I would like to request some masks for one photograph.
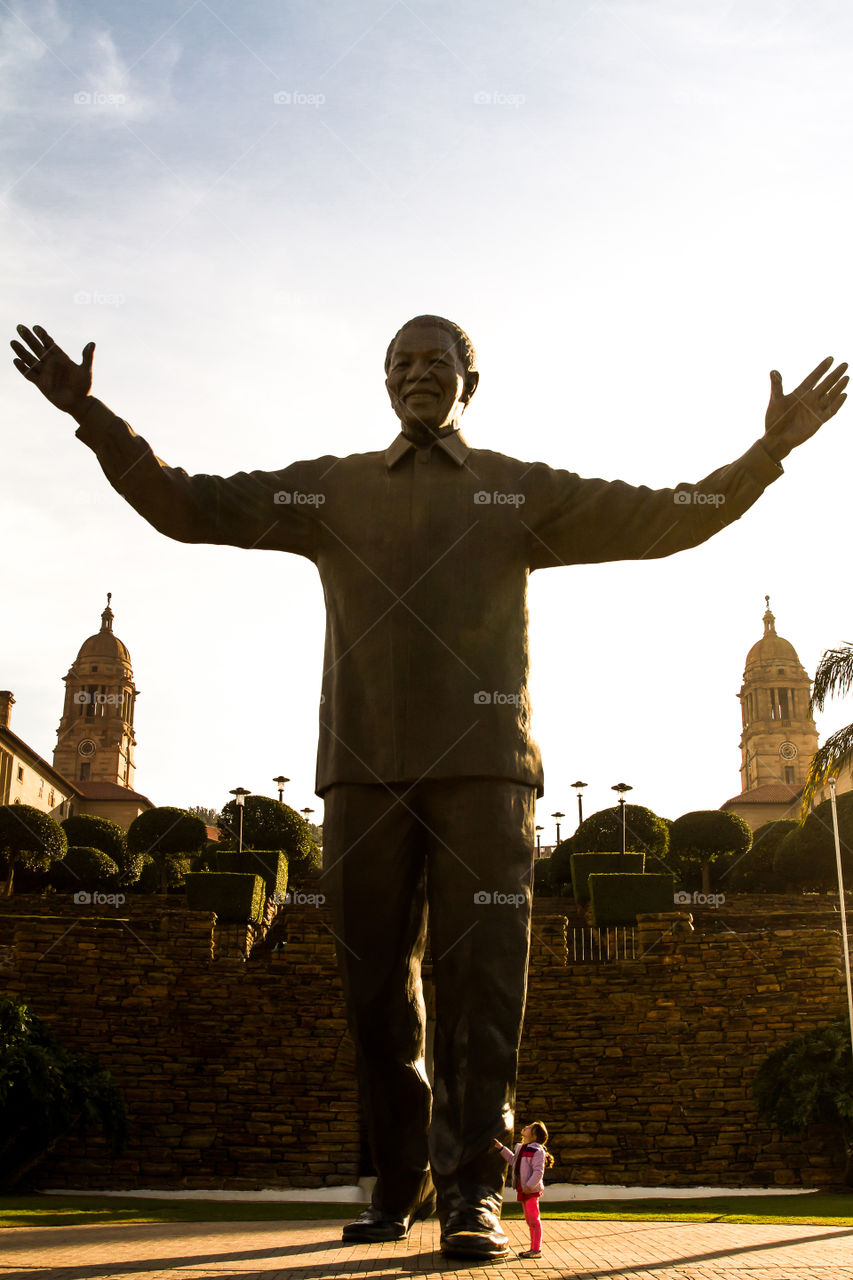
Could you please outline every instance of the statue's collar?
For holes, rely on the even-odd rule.
[[[471,450],[461,434],[458,430],[447,435],[438,437],[432,444],[423,447],[431,449],[439,446],[460,468],[464,464]],[[390,469],[411,450],[418,448],[401,432],[385,452],[385,458],[386,466]]]

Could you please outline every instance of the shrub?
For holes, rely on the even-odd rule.
[[[68,1053],[45,1024],[13,995],[0,998],[0,1132],[4,1136],[0,1149],[0,1189],[11,1192],[29,1179],[61,1136],[99,1126],[110,1143],[113,1155],[119,1155],[125,1141],[125,1111],[122,1097],[111,1075],[87,1056]]]
[[[795,820],[777,820],[766,823],[754,831],[752,847],[719,876],[719,882],[727,891],[750,892],[771,892],[784,889],[785,885],[779,873],[774,870],[774,861],[778,850],[786,836],[792,831],[798,829],[799,825]]]
[[[49,815],[29,805],[0,805],[0,855],[7,878],[6,885],[6,895],[11,895],[16,867],[21,867],[33,872],[44,872],[49,870],[53,862],[63,857],[67,850],[67,841],[64,831]]]
[[[540,897],[553,896],[557,891],[551,872],[551,860],[548,856],[535,860],[533,867],[533,892]]]
[[[597,812],[585,819],[571,838],[573,853],[621,851],[622,837],[622,806],[617,805]],[[642,851],[651,856],[665,856],[669,840],[669,828],[666,821],[644,806],[625,804],[625,815],[626,851]]]
[[[752,842],[752,832],[745,820],[736,814],[721,810],[689,812],[677,819],[672,826],[668,861],[681,877],[698,867],[702,875],[702,891],[708,895],[719,883],[720,874],[739,857],[749,849]]]
[[[59,890],[69,892],[80,890],[93,890],[117,885],[120,874],[120,867],[112,858],[97,848],[73,847],[67,851],[64,859],[54,864],[50,872],[51,883]]]
[[[244,848],[242,854],[232,850],[217,851],[212,855],[213,870],[225,873],[244,873],[262,875],[265,885],[265,895],[269,897],[276,893],[282,896],[286,893],[288,878],[288,861],[286,855],[278,851],[268,851],[248,850]]]
[[[642,874],[645,866],[645,854],[641,852],[626,853],[623,867],[620,868],[621,854],[612,852],[576,853],[572,855],[570,865],[573,895],[577,903],[585,903],[590,900],[589,878],[592,873],[609,873]]]
[[[253,921],[259,924],[262,918],[264,899],[264,881],[262,876],[246,873],[201,872],[189,874],[186,878],[187,904],[190,909],[215,911],[219,923]]]
[[[116,823],[97,815],[82,814],[72,816],[64,820],[61,825],[65,832],[69,847],[83,847],[96,849],[108,855],[120,868],[125,863],[127,848],[127,833]]]
[[[672,875],[656,874],[603,873],[593,873],[589,878],[590,899],[594,925],[599,926],[636,924],[637,914],[670,912],[674,911],[674,879]]]
[[[207,838],[205,823],[196,815],[174,807],[162,806],[142,813],[131,823],[127,837],[129,851],[138,854],[180,854],[184,857],[202,850]]]
[[[772,1051],[762,1063],[754,1079],[753,1089],[761,1119],[773,1123],[783,1134],[801,1132],[812,1122],[830,1125],[838,1135],[845,1157],[845,1183],[853,1186],[853,1062],[851,1058],[850,1029],[845,1018],[793,1038]]]
[[[313,838],[309,824],[290,806],[268,797],[252,795],[245,797],[243,817],[243,849],[264,850],[279,850],[288,856],[288,878],[294,888],[301,887],[321,865],[321,855]],[[223,809],[219,819],[221,837],[219,849],[236,849],[238,845],[239,819],[236,801],[230,801]]]
[[[158,856],[142,855],[143,864],[138,883],[138,890],[143,893],[157,893],[176,892],[184,889],[187,875],[192,871],[192,858],[178,854],[162,854]]]
[[[823,891],[835,888],[837,884],[837,870],[831,800],[826,800],[815,808],[802,825],[796,827],[784,837],[774,857],[774,874],[785,887],[810,891]],[[842,865],[846,887],[853,887],[853,793],[845,793],[837,797],[837,808],[842,857]]]

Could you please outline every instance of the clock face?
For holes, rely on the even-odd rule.
[[[95,742],[90,739],[83,739],[78,745],[78,754],[85,758],[89,758],[95,754],[97,748]]]
[[[794,760],[798,755],[798,749],[796,745],[790,742],[783,742],[779,748],[779,754],[782,759],[789,761]]]

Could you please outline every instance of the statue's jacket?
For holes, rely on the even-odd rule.
[[[530,730],[526,588],[530,570],[566,565],[663,557],[701,543],[742,515],[783,471],[758,440],[741,458],[698,482],[660,490],[578,475],[468,446],[458,431],[420,449],[400,434],[387,450],[296,462],[279,471],[193,476],[158,459],[144,439],[95,399],[81,417],[77,437],[94,450],[111,485],[160,532],[179,541],[292,552],[314,561],[322,579],[327,615],[317,770],[317,794],[337,783],[370,783],[471,776],[502,778],[543,788],[541,757]]]

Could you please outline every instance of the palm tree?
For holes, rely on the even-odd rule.
[[[808,813],[812,801],[819,788],[832,776],[837,776],[844,767],[853,765],[853,723],[833,733],[817,751],[812,759],[802,798],[804,816]],[[853,687],[853,644],[848,642],[838,649],[826,651],[819,664],[815,677],[809,710],[823,710],[825,702],[833,696],[845,696]]]

